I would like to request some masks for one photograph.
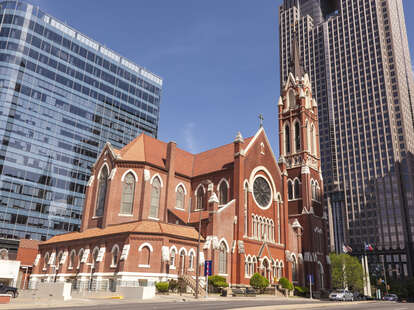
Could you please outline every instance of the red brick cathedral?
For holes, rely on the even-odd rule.
[[[110,289],[118,285],[151,285],[155,282],[182,276],[190,281],[196,274],[196,268],[203,276],[205,260],[212,260],[212,273],[224,276],[231,285],[248,285],[250,277],[257,272],[268,278],[271,284],[277,283],[280,277],[287,277],[298,285],[307,285],[307,275],[313,275],[315,291],[329,287],[329,260],[327,256],[326,225],[322,207],[322,181],[319,148],[317,103],[313,100],[308,75],[302,73],[297,54],[294,50],[291,73],[284,86],[279,102],[280,158],[276,159],[262,126],[253,137],[245,138],[239,133],[232,143],[197,154],[191,154],[177,147],[174,142],[165,143],[142,134],[122,149],[115,149],[107,143],[92,169],[86,195],[81,231],[56,236],[40,244],[31,281],[33,287],[40,281],[72,281],[75,287],[89,287],[93,289]],[[200,253],[197,267],[197,252],[200,232]]]

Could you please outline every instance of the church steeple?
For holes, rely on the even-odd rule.
[[[291,53],[289,65],[289,72],[292,73],[295,78],[297,77],[302,78],[304,75],[304,70],[301,64],[299,47],[297,37],[297,31],[295,26],[294,25],[293,36],[293,40],[291,44]]]

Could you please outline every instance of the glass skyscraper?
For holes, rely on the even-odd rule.
[[[143,132],[157,138],[161,87],[163,82],[160,78],[31,5],[24,2],[14,1],[2,1],[0,7],[0,236],[11,238],[28,238],[44,240],[59,233],[78,230],[80,225],[85,191],[91,168],[104,144],[108,141],[118,149]]]
[[[402,0],[284,0],[279,10],[279,21],[281,80],[285,82],[288,70],[291,38],[295,27],[298,35],[303,65],[310,76],[314,95],[318,104],[321,158],[330,228],[331,250],[339,252],[344,244],[352,246],[353,254],[363,254],[365,243],[375,246],[368,259],[373,272],[381,270],[383,260],[388,277],[399,278],[414,275],[414,131],[414,85]]]

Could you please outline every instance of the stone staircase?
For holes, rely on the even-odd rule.
[[[183,281],[193,290],[194,294],[196,290],[196,283],[195,279],[192,276],[185,274],[180,277],[184,280]],[[199,281],[198,291],[199,297],[203,297],[206,295],[206,291],[205,290],[201,285]]]

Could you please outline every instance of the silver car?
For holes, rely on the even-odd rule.
[[[346,290],[340,289],[342,290],[337,290],[331,293],[330,292],[329,298],[330,300],[343,301],[354,301],[354,297],[353,293]]]

